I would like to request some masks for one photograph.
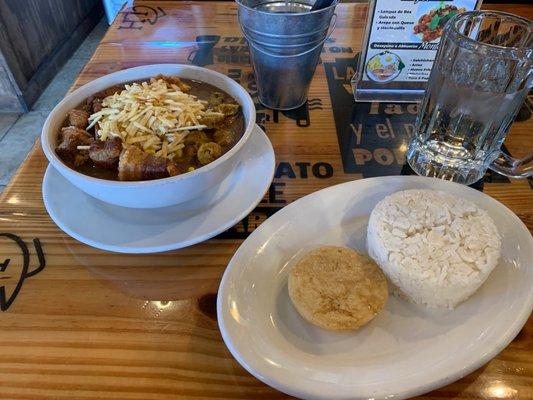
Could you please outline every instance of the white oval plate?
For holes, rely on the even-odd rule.
[[[152,209],[138,209],[126,208],[106,203],[92,197],[78,189],[61,176],[52,166],[48,166],[44,177],[42,190],[45,207],[53,221],[68,235],[90,246],[105,250],[126,253],[146,253],[161,252],[185,247],[207,240],[228,229],[245,217],[261,200],[273,178],[275,163],[274,151],[266,134],[256,125],[244,151],[241,162],[233,172],[217,186],[203,193],[199,198],[175,206]]]
[[[485,194],[461,185],[431,178],[404,176],[396,176],[359,180],[331,187],[304,197],[282,209],[266,221],[243,243],[230,262],[221,282],[217,301],[218,319],[224,341],[235,358],[254,376],[281,391],[303,399],[402,399],[424,393],[452,382],[466,375],[490,360],[515,337],[531,313],[533,304],[533,239],[525,226],[509,209]],[[431,311],[391,296],[383,312],[360,330],[349,333],[330,332],[311,325],[301,318],[292,305],[287,293],[287,280],[292,261],[297,253],[315,246],[328,244],[348,246],[365,253],[366,228],[369,214],[379,200],[395,191],[413,188],[438,189],[468,199],[487,210],[499,228],[503,240],[501,261],[485,283],[475,295],[452,311]]]

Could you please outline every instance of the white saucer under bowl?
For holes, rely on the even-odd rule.
[[[185,247],[207,240],[228,229],[245,217],[261,200],[272,180],[275,166],[275,158],[273,148],[266,134],[256,125],[251,137],[246,145],[242,160],[233,173],[218,185],[203,193],[199,198],[175,206],[153,209],[135,209],[121,207],[102,202],[86,194],[71,184],[49,165],[44,176],[42,190],[45,207],[53,221],[68,235],[90,246],[105,250],[124,253],[145,253],[162,252]]]
[[[456,380],[478,368],[495,356],[515,337],[530,315],[533,304],[533,239],[524,224],[507,208],[489,196],[465,186],[431,178],[400,176],[391,176],[354,181],[324,189],[293,202],[261,224],[243,243],[228,265],[219,288],[217,308],[219,325],[224,341],[235,358],[250,372],[264,382],[290,395],[304,399],[352,400],[361,399],[399,400],[427,392]],[[303,252],[319,245],[335,245],[348,246],[365,253],[365,240],[369,214],[377,202],[393,192],[413,188],[436,189],[472,201],[486,210],[495,222],[502,237],[502,257],[498,265],[481,288],[472,297],[452,311],[432,311],[391,296],[382,312],[367,325],[354,332],[332,332],[313,326],[301,317],[291,303],[287,288],[288,274],[293,263]]]

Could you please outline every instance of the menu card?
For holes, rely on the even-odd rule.
[[[445,24],[456,15],[479,8],[482,1],[470,0],[372,0],[369,5],[369,10],[362,52],[359,57],[358,69],[352,80],[355,101],[385,101],[408,102],[420,100],[423,96]]]

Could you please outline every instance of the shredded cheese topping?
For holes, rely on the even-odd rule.
[[[191,130],[201,130],[207,127],[199,122],[206,113],[205,109],[207,102],[200,100],[195,96],[183,92],[178,85],[159,79],[152,78],[149,82],[127,84],[122,92],[106,97],[102,102],[103,109],[89,116],[89,129],[96,125],[97,136],[101,140],[106,140],[113,137],[118,137],[122,140],[124,147],[135,144],[148,153],[172,160],[176,156],[180,156],[184,147],[183,140]]]

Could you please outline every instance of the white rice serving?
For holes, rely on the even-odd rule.
[[[486,211],[468,201],[440,191],[428,190],[405,190],[393,194],[380,201],[373,210],[370,216],[367,234],[368,253],[380,266],[397,293],[415,303],[437,308],[453,308],[471,296],[484,282],[497,264],[500,256],[501,244],[500,236],[494,223]]]

